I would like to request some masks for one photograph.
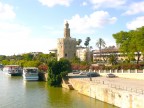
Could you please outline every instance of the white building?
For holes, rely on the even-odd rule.
[[[77,57],[80,58],[81,61],[90,61],[91,59],[91,54],[92,54],[90,50],[88,49],[90,48],[81,47],[77,47],[76,54]]]

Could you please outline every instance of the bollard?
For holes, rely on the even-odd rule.
[[[92,81],[91,75],[90,77],[90,81]]]

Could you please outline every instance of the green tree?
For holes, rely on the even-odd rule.
[[[45,54],[41,53],[39,54],[38,54],[34,56],[34,60],[37,60],[43,63],[47,63],[46,64],[50,61],[54,59],[56,59],[56,54],[51,53],[49,54]]]
[[[90,37],[87,37],[86,40],[89,41],[91,40]]]
[[[61,80],[59,68],[58,61],[54,60],[48,63],[48,65],[49,69],[48,67],[48,84],[51,86],[59,86],[61,84]]]
[[[86,47],[89,46],[89,43],[91,39],[89,38],[91,37],[87,37],[84,44]]]
[[[96,43],[96,45],[99,49],[100,55],[101,58],[101,49],[106,46],[106,45],[105,41],[101,38],[99,38]]]
[[[143,53],[144,55],[144,45],[143,47],[144,39],[144,26],[140,28],[135,29],[137,30],[133,30],[126,32],[122,31],[115,34],[113,34],[114,39],[115,37],[116,43],[120,46],[119,50],[120,48],[120,52],[121,52],[128,57],[128,61],[129,61],[135,57],[136,54],[137,56],[137,65],[139,62],[140,58]]]
[[[77,53],[77,57],[75,57],[71,60],[73,61],[76,61],[78,56],[80,58],[80,45],[82,41],[81,39],[78,39],[77,43],[78,47],[77,50],[78,48]],[[79,60],[80,60],[81,59],[79,59]]]
[[[110,64],[115,65],[118,63],[118,59],[116,54],[112,54],[108,57],[110,58],[108,59]]]
[[[59,64],[61,68],[60,67],[61,70],[59,71],[64,72],[65,71],[69,72],[73,71],[71,69],[71,64],[69,60],[62,58],[59,60]]]
[[[4,65],[8,65],[9,63],[9,61],[7,60],[2,60],[2,64]]]
[[[70,62],[75,63],[80,63],[80,58],[79,58],[76,56],[70,60],[72,61]]]
[[[23,64],[24,67],[38,67],[41,63],[38,61],[25,61]]]
[[[89,62],[89,60],[90,54],[89,56],[90,52],[89,43],[91,39],[89,38],[91,37],[87,37],[85,42],[84,45],[86,46],[86,50],[87,50],[84,56],[85,56],[85,61],[88,62]]]
[[[27,54],[23,54],[22,56],[24,60],[33,60],[34,55],[30,53],[25,53]]]
[[[124,31],[121,31],[115,34],[113,34],[114,39],[115,37],[116,42],[119,47],[119,50],[122,54],[123,52],[123,55],[128,57],[128,60],[129,62],[132,55],[130,54],[132,54],[130,48],[130,41],[132,38],[129,33]]]
[[[4,60],[5,58],[6,60],[6,56],[2,55],[0,55],[0,61]]]
[[[140,28],[138,28],[136,29],[132,36],[133,36],[132,43],[131,41],[132,49],[131,47],[132,53],[136,53],[137,55],[137,64],[139,64],[139,61],[142,54],[144,54],[144,44],[143,46],[144,40],[144,26]]]
[[[36,53],[38,54],[26,53],[25,54],[19,55],[5,56],[1,55],[3,56],[0,56],[0,63],[2,63],[4,65],[10,65],[10,64],[12,65],[17,64],[15,65],[19,65],[23,67],[27,66],[25,67],[32,66],[37,66],[35,67],[40,66],[38,65],[45,63],[43,64],[48,64],[48,62],[53,60],[54,58],[56,61],[56,54],[50,53],[50,54]]]
[[[82,41],[81,39],[78,39],[77,44],[79,47]]]
[[[48,65],[48,82],[50,86],[61,86],[62,78],[62,77],[67,75],[69,71],[70,73],[71,69],[71,65],[70,62],[66,59],[61,59],[58,61],[54,60],[49,62]]]

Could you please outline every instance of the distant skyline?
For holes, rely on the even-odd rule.
[[[71,38],[82,39],[81,45],[84,46],[84,42],[87,36],[91,38],[90,45],[94,49],[98,49],[95,44],[100,37],[105,41],[107,46],[116,45],[114,38],[113,39],[112,34],[122,31],[126,31],[133,30],[139,27],[144,26],[144,0],[0,0],[0,55],[14,55],[31,52],[39,52],[48,53],[48,50],[52,49],[57,47],[57,38],[63,38],[64,29],[64,25],[67,20],[71,31]]]

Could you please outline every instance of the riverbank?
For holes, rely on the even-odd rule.
[[[81,77],[82,76],[69,76],[68,80],[67,81],[63,80],[63,84],[62,85],[64,88],[77,90],[78,92],[82,94],[99,100],[113,105],[122,108],[144,108],[144,95],[143,88],[141,89],[139,89],[140,86],[144,87],[142,84],[141,86],[139,82],[141,82],[140,80],[136,80],[119,78],[114,78],[110,79],[102,77],[96,77],[92,79],[92,81],[90,81],[90,79],[85,76]]]

